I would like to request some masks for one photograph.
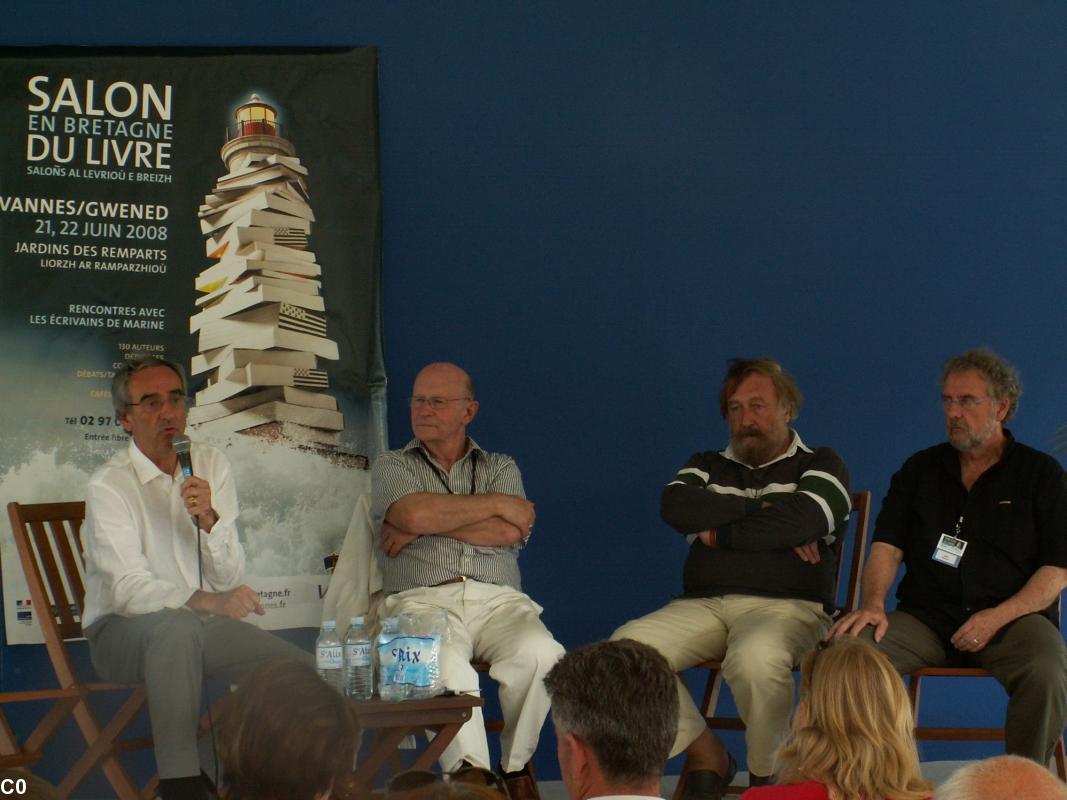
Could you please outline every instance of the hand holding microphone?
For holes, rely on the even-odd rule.
[[[208,482],[194,475],[191,462],[191,442],[188,436],[178,435],[173,438],[173,447],[178,459],[182,473],[185,479],[182,485],[181,492],[187,512],[197,520],[199,524],[205,531],[210,532],[218,517],[212,506],[211,488]]]

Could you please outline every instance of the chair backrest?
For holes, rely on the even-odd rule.
[[[849,561],[850,565],[845,600],[838,614],[846,614],[857,609],[860,601],[859,591],[861,574],[869,537],[871,502],[871,491],[860,491],[851,494],[852,510],[850,525],[854,530],[853,539],[853,549]],[[838,595],[844,573],[845,553],[844,542],[842,548],[838,563],[837,579],[835,589],[835,600]]]
[[[81,618],[84,600],[83,563],[80,531],[85,514],[85,502],[26,504],[8,503],[9,518],[37,620],[40,625],[50,657],[61,684],[67,686],[77,680],[63,641],[82,637]]]

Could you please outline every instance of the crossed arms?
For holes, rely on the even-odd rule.
[[[473,494],[450,494],[433,491],[424,482],[426,476],[414,471],[406,451],[391,451],[382,454],[373,464],[374,504],[371,517],[382,519],[380,535],[382,552],[394,559],[405,547],[423,536],[442,536],[478,546],[506,547],[518,544],[528,538],[535,518],[534,504],[525,499],[519,470],[510,458],[496,453],[478,461],[479,477],[485,476],[484,492]]]
[[[761,495],[732,487],[728,476],[715,475],[724,465],[729,471],[740,468],[714,453],[695,454],[661,494],[661,513],[664,521],[685,535],[696,535],[709,547],[753,551],[791,548],[804,562],[819,562],[818,540],[843,528],[851,507],[844,464],[834,452],[824,448],[818,450],[793,485],[771,484],[760,490]]]
[[[510,546],[522,541],[532,528],[535,516],[533,503],[521,497],[497,492],[471,495],[454,495],[425,492],[413,492],[405,495],[390,505],[381,526],[381,541],[383,552],[393,558],[406,546],[421,536],[433,535],[446,537],[481,546]]]

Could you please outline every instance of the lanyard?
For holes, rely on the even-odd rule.
[[[441,483],[449,494],[454,494],[449,484],[442,475],[438,468],[432,463],[422,448],[418,446],[417,451],[422,458],[431,469]],[[470,454],[471,468],[471,480],[470,495],[475,494],[476,487],[475,482],[476,476],[477,454],[477,450],[472,450]]]

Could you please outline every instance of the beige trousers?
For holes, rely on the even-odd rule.
[[[449,641],[443,644],[440,664],[443,684],[455,692],[479,694],[479,677],[470,664],[471,659],[490,662],[490,674],[499,686],[498,696],[505,724],[501,737],[501,765],[508,773],[521,769],[536,750],[540,732],[551,705],[542,679],[565,651],[540,620],[542,608],[526,595],[511,588],[468,580],[443,586],[413,589],[385,597],[379,613],[381,618],[407,612],[441,609],[448,614],[451,630]],[[444,771],[452,770],[464,759],[477,766],[492,770],[481,709],[474,709],[472,716],[442,753],[440,764]]]
[[[812,649],[825,634],[830,620],[820,603],[791,599],[779,599],[745,595],[729,595],[722,597],[676,599],[660,610],[621,626],[611,638],[629,638],[649,644],[659,650],[677,673],[705,660],[723,661],[723,676],[730,687],[746,729],[748,771],[763,776],[773,774],[776,751],[787,733],[794,700],[793,669],[803,654]],[[684,682],[679,678],[679,731],[671,756],[687,748],[707,727]]]

